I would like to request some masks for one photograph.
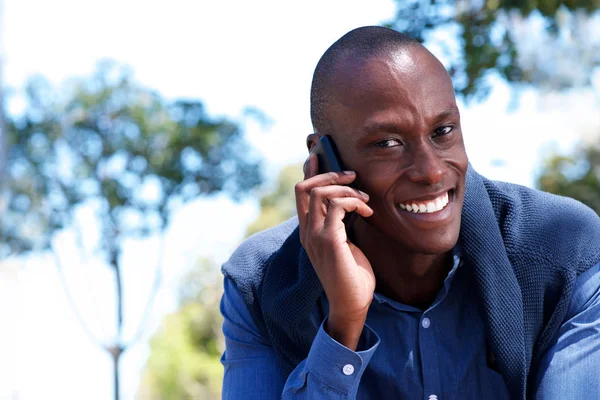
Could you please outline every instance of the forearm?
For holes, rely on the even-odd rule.
[[[336,341],[351,350],[355,351],[357,348],[359,340],[363,331],[366,319],[366,314],[357,316],[354,318],[348,318],[347,316],[337,313],[333,310],[331,310],[325,327],[326,332]]]
[[[558,333],[555,343],[542,358],[532,392],[534,400],[555,400],[569,398],[600,398],[600,380],[597,375],[600,368],[600,263],[579,277],[576,283],[572,300],[565,320]]]
[[[352,350],[341,344],[328,335],[324,328],[328,320],[321,325],[306,359],[299,364],[289,376],[285,375],[275,350],[254,323],[237,289],[227,278],[224,283],[225,291],[221,304],[221,312],[224,318],[223,328],[226,344],[226,350],[222,358],[225,371],[223,386],[223,399],[297,399],[308,399],[319,398],[328,399],[351,398],[355,395],[363,373],[379,343],[379,337],[366,325],[357,343],[359,347]]]
[[[365,335],[360,342],[370,348],[356,352],[349,349],[332,339],[321,326],[306,359],[299,364],[287,378],[282,374],[280,365],[274,350],[266,348],[253,348],[252,353],[241,359],[232,359],[225,353],[222,360],[225,368],[223,387],[223,399],[297,399],[355,399],[362,376],[380,340],[367,326]],[[228,348],[239,354],[239,348],[245,345],[226,339]]]

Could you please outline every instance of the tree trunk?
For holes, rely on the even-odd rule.
[[[123,297],[122,276],[120,267],[119,262],[119,250],[111,250],[111,256],[110,260],[115,273],[116,294],[117,314],[117,331],[116,340],[118,344],[122,340],[123,312]]]
[[[115,357],[113,358],[114,366],[113,372],[114,376],[114,400],[119,400],[120,398],[119,393],[120,395],[119,374],[119,357]]]
[[[120,391],[119,372],[120,374],[119,365],[120,357],[124,350],[121,346],[116,345],[112,347],[106,349],[111,355],[113,362],[114,391],[114,400],[120,400]]]
[[[125,349],[122,345],[123,307],[123,296],[122,277],[119,262],[119,251],[114,248],[111,252],[111,260],[110,260],[115,272],[116,293],[117,313],[117,332],[114,346],[109,349],[113,359],[114,392],[114,400],[119,400],[120,396],[119,369],[119,361],[121,355]]]

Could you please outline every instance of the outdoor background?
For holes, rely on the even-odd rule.
[[[220,266],[245,237],[294,215],[293,185],[301,178],[301,165],[306,156],[305,137],[310,132],[309,93],[313,68],[327,47],[349,30],[359,26],[385,24],[419,37],[447,66],[455,82],[467,151],[474,168],[486,176],[572,196],[600,211],[600,9],[598,1],[536,1],[468,0],[274,1],[0,0],[0,88],[1,92],[0,185],[0,399],[219,399],[222,375],[219,357],[223,350],[218,305],[222,289]]]

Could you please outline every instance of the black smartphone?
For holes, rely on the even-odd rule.
[[[318,162],[318,173],[320,174],[330,172],[341,172],[346,170],[342,162],[333,139],[330,136],[326,135],[321,137],[319,141],[313,150],[313,153],[316,154]],[[349,231],[357,215],[354,211],[346,214],[343,221],[346,227],[346,231]],[[354,187],[351,183],[349,187]]]
[[[333,139],[330,136],[326,135],[321,137],[313,151],[316,155],[318,160],[318,170],[319,174],[330,172],[341,172],[345,170]]]

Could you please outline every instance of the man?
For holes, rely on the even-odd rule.
[[[305,180],[296,185],[297,218],[246,240],[222,268],[226,278],[222,306],[226,350],[222,359],[225,369],[223,397],[227,399],[313,398],[472,399],[539,399],[600,398],[600,220],[590,209],[572,200],[481,177],[468,165],[451,78],[439,61],[419,43],[395,31],[378,27],[364,27],[349,32],[329,48],[316,66],[311,93],[311,116],[315,132],[306,139],[310,151],[322,135],[329,135],[336,143],[347,172],[318,174],[317,158],[312,154],[305,165]],[[342,218],[351,211],[359,216],[347,232]]]

